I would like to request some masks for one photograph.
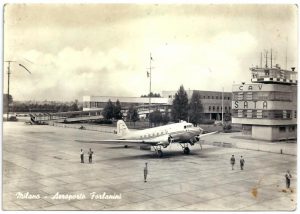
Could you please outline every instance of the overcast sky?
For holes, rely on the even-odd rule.
[[[250,81],[249,67],[260,64],[260,52],[272,48],[275,56],[275,62],[285,68],[286,49],[288,58],[288,67],[297,66],[297,7],[293,5],[166,5],[135,4],[112,5],[96,4],[78,5],[72,4],[58,5],[10,4],[5,7],[4,14],[4,60],[15,60],[27,67],[33,73],[30,75],[16,63],[12,64],[11,69],[12,73],[10,90],[14,100],[45,100],[68,101],[76,99],[81,100],[83,95],[111,96],[138,96],[149,93],[149,79],[147,73],[150,51],[152,55],[152,92],[159,93],[163,90],[177,90],[182,83],[186,89],[208,90],[231,91],[233,82],[237,83]],[[7,93],[7,63],[5,63],[4,88],[4,93]]]

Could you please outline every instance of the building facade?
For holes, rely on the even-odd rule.
[[[126,115],[126,110],[132,105],[137,108],[140,118],[144,118],[148,117],[149,111],[149,97],[120,97],[100,96],[84,96],[83,99],[83,111],[96,110],[103,110],[109,100],[114,103],[115,103],[118,99],[121,104],[124,115]],[[167,112],[169,111],[172,104],[172,100],[168,98],[160,97],[151,97],[150,113],[151,112],[155,110],[159,110],[162,112]]]
[[[272,141],[294,139],[297,137],[297,74],[293,67],[291,71],[281,69],[278,65],[274,68],[251,68],[252,83],[248,84],[233,84],[232,115],[232,122],[235,123],[242,124],[244,134],[251,135],[253,139],[258,139]]]
[[[202,103],[203,111],[203,117],[201,118],[208,120],[221,120],[222,118],[222,91],[213,91],[193,90],[187,90],[188,99],[190,100],[194,91],[196,91],[200,93],[201,105]],[[230,92],[223,92],[223,103],[224,109],[223,114],[230,114],[231,116],[231,109],[232,93]],[[162,95],[163,97],[167,97],[173,100],[177,91],[162,91]]]

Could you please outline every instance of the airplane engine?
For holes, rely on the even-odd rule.
[[[196,136],[191,139],[190,140],[190,145],[194,145],[196,143],[200,140],[199,136]]]
[[[159,143],[159,145],[163,147],[163,148],[167,148],[170,144],[171,141],[172,143],[172,140],[170,136],[169,136],[166,142],[165,140]]]
[[[168,137],[168,142],[169,144],[173,142],[174,140],[172,136],[170,134]]]

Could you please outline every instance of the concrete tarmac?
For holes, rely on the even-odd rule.
[[[2,209],[7,210],[176,210],[215,211],[290,211],[296,209],[297,179],[297,154],[282,154],[273,152],[274,144],[264,144],[270,151],[255,150],[257,143],[253,144],[252,150],[248,140],[238,139],[239,143],[247,142],[247,148],[218,146],[212,142],[223,142],[225,138],[222,134],[207,137],[201,151],[199,144],[191,147],[191,155],[183,155],[181,147],[174,145],[164,151],[164,158],[157,158],[153,152],[132,147],[126,148],[122,145],[96,143],[95,140],[116,138],[114,134],[95,131],[83,130],[50,126],[40,126],[26,125],[21,122],[4,122],[3,126],[2,163],[3,161]],[[291,170],[292,178],[290,190],[285,188],[285,174],[287,169]],[[146,184],[143,179],[144,162],[148,162],[149,175]],[[89,165],[87,153],[90,147],[94,152],[93,163]],[[85,164],[80,163],[80,151],[81,147],[85,153]],[[240,169],[239,158],[242,154],[245,160],[244,170]],[[230,161],[232,153],[236,158],[236,163],[232,171]],[[226,134],[226,143],[233,143],[238,142]],[[297,150],[297,144],[290,144],[288,148]],[[274,151],[279,151],[276,144]]]

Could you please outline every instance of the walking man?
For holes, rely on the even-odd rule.
[[[81,159],[81,163],[84,163],[84,153],[82,149],[81,150],[80,155]]]
[[[145,163],[144,172],[144,182],[147,182],[147,178],[148,172],[147,162]]]
[[[241,170],[243,170],[244,165],[245,161],[243,158],[243,156],[241,156],[240,163]]]
[[[290,188],[290,182],[292,177],[289,170],[288,169],[286,175],[285,173],[286,183],[286,188]]]
[[[230,160],[230,162],[232,166],[232,170],[234,170],[235,158],[233,154]]]
[[[88,154],[89,156],[89,163],[92,163],[92,158],[93,152],[90,147]]]

